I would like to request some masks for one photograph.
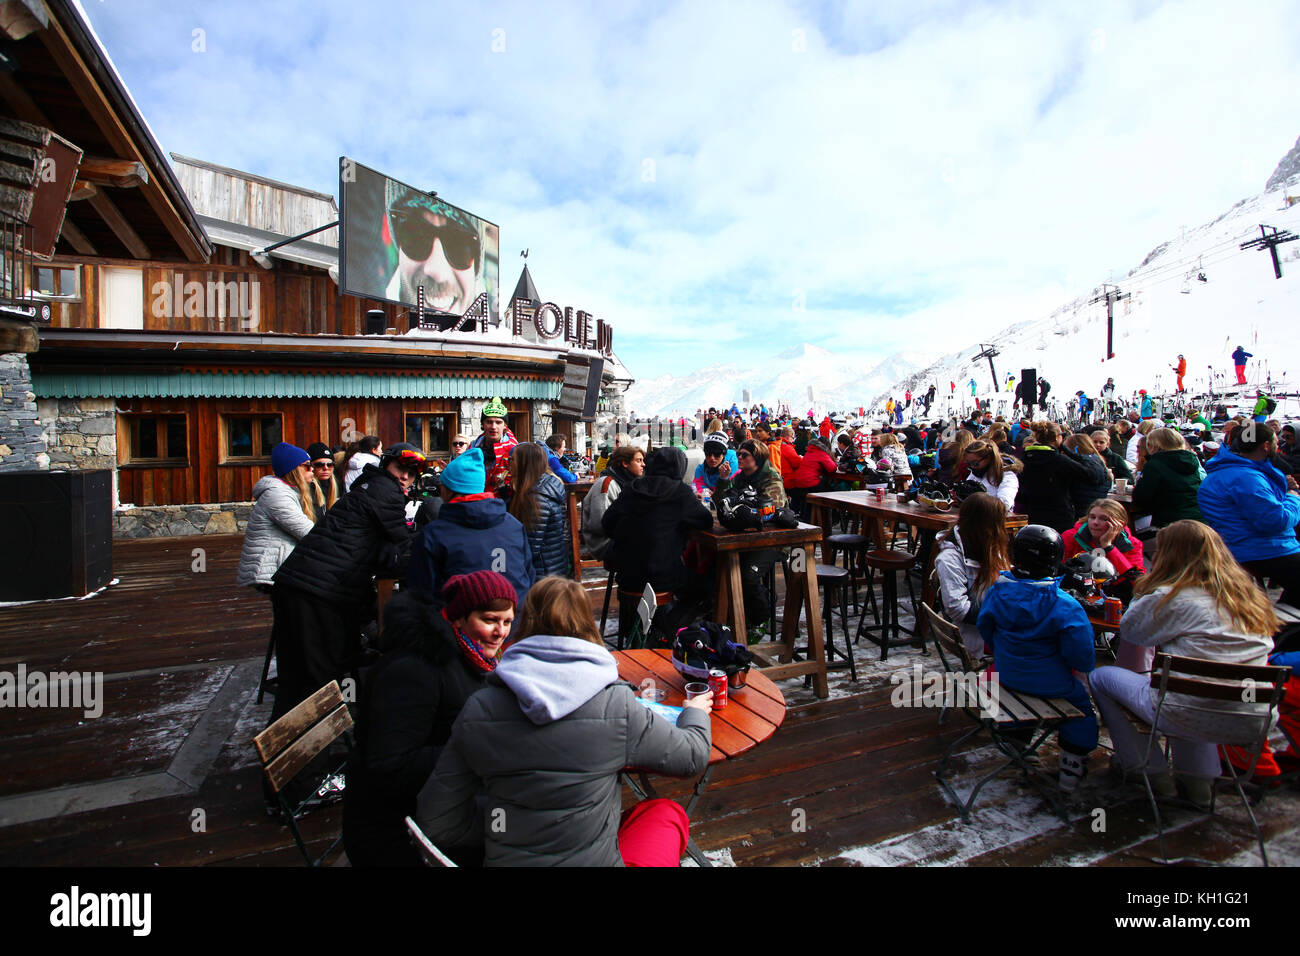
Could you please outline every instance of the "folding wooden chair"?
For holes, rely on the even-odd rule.
[[[456,868],[457,864],[444,854],[432,843],[413,818],[406,816],[405,822],[411,841],[417,850],[424,864],[431,867],[445,867]]]
[[[1065,699],[1045,698],[1012,690],[998,685],[995,715],[986,713],[966,700],[961,709],[977,724],[947,747],[935,772],[936,779],[957,806],[964,822],[969,822],[970,813],[981,789],[990,781],[1008,769],[1017,768],[1037,787],[1056,813],[1068,824],[1068,815],[1054,782],[1044,780],[1041,771],[1032,763],[1041,744],[1067,720],[1085,715]],[[945,776],[948,762],[957,748],[982,730],[988,730],[993,743],[1008,759],[979,779],[966,800],[962,800]],[[979,667],[962,642],[959,628],[940,615],[925,602],[919,605],[931,625],[942,666],[946,672],[974,677]],[[941,725],[948,709],[946,701],[940,715]]]
[[[1229,771],[1211,780],[1210,816],[1214,813],[1217,794],[1215,785],[1220,781],[1231,780],[1246,810],[1254,830],[1264,866],[1268,865],[1262,832],[1242,785],[1252,777],[1283,697],[1290,667],[1237,665],[1157,653],[1153,662],[1150,687],[1158,693],[1152,726],[1157,727],[1169,693],[1180,695],[1176,705],[1182,710],[1222,716],[1223,711],[1204,702],[1253,703],[1259,712],[1242,716],[1243,731],[1233,738],[1214,742],[1247,750],[1251,761],[1243,775],[1239,775],[1230,761],[1220,761]],[[1163,862],[1169,863],[1158,804],[1151,785],[1150,774],[1144,771],[1143,778],[1155,817]],[[1157,732],[1148,735],[1143,768],[1149,767]]]
[[[332,681],[266,728],[254,740],[267,780],[277,797],[281,817],[289,828],[308,866],[320,866],[341,841],[341,833],[318,859],[313,860],[298,828],[297,819],[312,801],[319,787],[346,768],[346,759],[338,768],[323,775],[320,782],[311,787],[306,798],[294,807],[284,795],[284,789],[313,759],[353,726],[353,721],[344,701],[338,681]]]

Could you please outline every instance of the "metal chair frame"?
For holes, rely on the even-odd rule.
[[[1168,755],[1172,735],[1158,729],[1162,710],[1171,691],[1183,696],[1208,701],[1244,701],[1247,690],[1255,699],[1249,702],[1268,707],[1258,714],[1259,730],[1251,742],[1241,738],[1216,742],[1222,745],[1253,748],[1249,765],[1240,776],[1231,761],[1221,760],[1229,771],[1212,779],[1209,815],[1213,816],[1217,800],[1217,782],[1230,780],[1245,808],[1253,828],[1264,867],[1269,867],[1262,831],[1242,785],[1251,779],[1279,709],[1290,671],[1288,667],[1237,665],[1157,653],[1153,661],[1150,686],[1158,695],[1141,772],[1142,777],[1155,818],[1161,851],[1161,862],[1169,863],[1160,811],[1147,769],[1157,735],[1163,733],[1166,739],[1166,764],[1171,765]],[[1181,709],[1221,715],[1223,710],[1179,702]],[[1236,682],[1229,684],[1211,682],[1224,680]]]

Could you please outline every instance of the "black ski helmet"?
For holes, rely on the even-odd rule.
[[[380,460],[380,467],[384,468],[391,462],[396,462],[404,468],[422,472],[426,464],[426,458],[419,448],[408,442],[400,442],[390,446],[386,446]]]
[[[1033,578],[1044,578],[1056,575],[1064,557],[1064,544],[1059,532],[1047,526],[1030,524],[1021,529],[1014,537],[1011,547],[1011,559],[1014,570]]]

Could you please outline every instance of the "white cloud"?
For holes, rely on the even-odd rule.
[[[261,3],[90,5],[87,9],[165,148],[332,192],[340,153],[431,189],[502,225],[502,285],[513,288],[524,246],[543,295],[590,310],[615,325],[619,350],[634,373],[648,376],[701,364],[705,346],[768,354],[799,338],[847,343],[884,355],[912,340],[918,327],[955,348],[1006,324],[1062,286],[1087,287],[1135,264],[1154,245],[1257,191],[1295,137],[1300,80],[1300,3],[1263,0],[1244,12],[1215,2],[1105,3],[1084,8],[930,3],[689,3],[611,10],[593,4],[501,4],[460,9],[451,17],[417,2],[380,8],[304,2],[277,4],[271,21]],[[207,52],[191,52],[191,28],[205,28]]]

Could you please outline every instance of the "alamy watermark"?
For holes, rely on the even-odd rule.
[[[890,677],[891,684],[897,685],[891,693],[891,705],[897,707],[961,708],[977,707],[981,717],[996,718],[999,712],[999,680],[996,672],[955,672],[925,671],[920,663],[915,663],[911,669],[893,672]]]
[[[0,670],[0,708],[80,708],[87,719],[99,718],[103,712],[103,672],[56,672],[29,671],[24,663],[19,663],[15,672]]]
[[[184,281],[181,273],[174,273],[173,278],[156,281],[151,288],[151,313],[156,318],[238,318],[243,331],[256,331],[260,323],[260,284],[256,279],[200,282],[196,280]]]

